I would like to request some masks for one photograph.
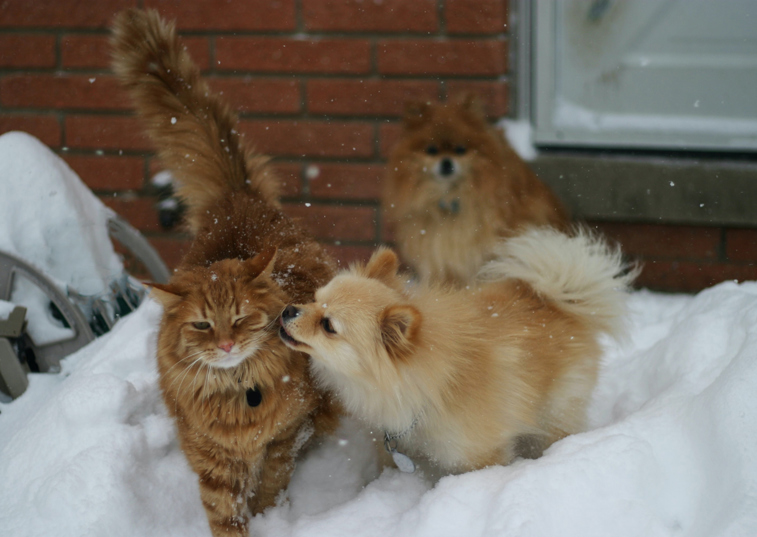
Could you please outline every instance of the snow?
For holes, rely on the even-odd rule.
[[[251,533],[264,536],[381,535],[608,535],[754,535],[757,530],[757,396],[757,282],[725,283],[692,297],[637,292],[631,297],[628,341],[621,344],[607,341],[602,374],[591,410],[591,431],[558,441],[542,458],[441,479],[435,486],[421,477],[386,468],[378,478],[372,438],[353,421],[305,457],[297,469],[289,489],[289,500],[253,520]],[[154,359],[159,306],[150,301],[119,323],[114,330],[65,360],[60,375],[31,375],[29,391],[15,402],[0,406],[0,524],[11,536],[58,535],[209,535],[195,479],[177,444],[174,427],[159,397]]]
[[[10,132],[0,136],[0,159],[3,169],[0,192],[0,250],[20,257],[46,275],[64,292],[69,287],[83,295],[92,296],[108,292],[108,284],[122,273],[123,267],[108,236],[107,221],[111,213],[91,192],[65,162],[33,136],[19,132]],[[29,323],[29,333],[35,343],[41,345],[67,338],[73,333],[53,318],[48,307],[49,301],[39,289],[24,277],[16,277],[10,299],[15,303],[26,306]]]
[[[526,119],[502,119],[497,124],[498,128],[502,129],[507,140],[510,145],[523,160],[528,161],[532,161],[536,159],[538,155],[537,150],[533,143],[533,127],[530,121]]]
[[[444,478],[433,484],[419,475],[377,468],[374,438],[355,421],[347,420],[336,434],[304,456],[281,503],[251,521],[251,535],[262,536],[535,536],[757,536],[757,282],[726,282],[693,296],[636,292],[630,297],[627,338],[620,342],[606,340],[601,375],[590,410],[590,430],[555,443],[541,458]],[[61,374],[31,374],[28,391],[15,401],[0,405],[0,527],[4,536],[210,536],[195,477],[178,446],[175,429],[159,394],[154,354],[161,309],[149,299],[135,312],[120,320],[112,331],[62,361]],[[57,221],[38,217],[33,223],[45,234]],[[30,199],[26,210],[46,214],[34,206],[41,201]]]
[[[107,235],[107,219],[111,213],[87,188],[65,162],[32,136],[19,132],[10,132],[0,136],[0,161],[3,167],[3,174],[0,183],[0,230],[0,249],[20,256],[57,281],[70,285],[83,294],[95,294],[105,291],[108,283],[121,274],[122,266]]]

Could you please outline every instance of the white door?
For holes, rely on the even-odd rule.
[[[540,0],[534,4],[534,102],[535,142],[542,145],[557,145],[732,150],[757,150],[757,0]]]

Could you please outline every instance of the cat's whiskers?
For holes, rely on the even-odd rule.
[[[208,383],[210,376],[210,367],[205,374],[205,379],[204,379],[202,395],[200,399],[201,403],[200,404],[200,410],[203,410],[206,401],[210,401],[210,394],[208,388]]]
[[[197,398],[196,388],[195,384],[198,376],[200,372],[204,369],[207,364],[208,366],[207,362],[203,362],[197,370],[196,374],[192,381],[191,387],[190,389],[193,395],[193,401],[194,399],[193,407],[193,411],[195,406]]]
[[[197,362],[201,361],[203,357],[201,356],[186,368],[183,376],[182,374],[182,379],[176,392],[177,396],[175,400],[175,405],[179,404],[178,403],[178,394],[181,393],[181,388],[185,379],[187,375],[191,370],[191,369]],[[201,351],[204,353],[205,351]],[[173,381],[172,384],[173,386]],[[176,406],[175,409],[176,411]]]
[[[200,409],[202,412],[203,406],[203,402],[205,398],[207,381],[208,380],[211,367],[208,363],[203,363],[198,371],[198,374],[204,370],[207,366],[207,371],[205,371],[200,391],[198,396],[196,389],[194,386],[197,377],[197,373],[193,381],[194,396],[193,407],[193,413],[196,409],[197,401],[200,400]]]
[[[163,372],[163,376],[168,376],[169,373],[177,366],[186,360],[198,355],[206,351],[203,350],[199,351],[184,357],[179,360],[175,363],[164,373]]]
[[[205,350],[202,350],[187,356],[183,358],[177,362],[163,375],[167,376],[168,371],[172,370],[172,369],[186,360],[202,354],[206,352]],[[178,373],[174,379],[168,387],[166,391],[170,391],[170,390],[179,378],[182,373]],[[200,357],[191,364],[186,367],[187,372],[190,368],[191,370],[192,365],[203,357]]]

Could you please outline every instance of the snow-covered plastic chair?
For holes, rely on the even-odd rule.
[[[109,330],[119,317],[135,309],[141,302],[144,292],[140,284],[124,272],[122,260],[116,253],[111,238],[116,239],[143,264],[155,282],[165,282],[170,274],[159,256],[139,232],[98,200],[66,163],[37,139],[25,133],[13,132],[0,136],[0,274],[0,322],[14,311],[16,320],[20,314],[17,307],[25,309],[24,333],[18,337],[0,335],[8,344],[0,344],[0,392],[15,397],[25,390],[25,371],[57,372],[61,359]],[[5,329],[15,334],[17,325],[10,322]],[[14,351],[9,357],[8,348]]]

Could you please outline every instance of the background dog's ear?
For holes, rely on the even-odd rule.
[[[182,298],[182,297],[178,289],[174,286],[167,284],[147,283],[144,284],[150,287],[150,295],[160,302],[166,309],[176,305]]]
[[[411,129],[416,128],[428,120],[430,114],[431,106],[430,102],[420,101],[411,101],[406,103],[403,118],[403,123],[406,129]]]
[[[388,248],[380,247],[375,251],[366,265],[364,273],[366,277],[376,279],[392,288],[399,268],[399,260],[396,254]]]
[[[459,95],[456,100],[460,107],[467,111],[476,121],[486,122],[486,115],[483,104],[479,97],[474,92],[466,92]]]
[[[422,318],[420,311],[411,305],[394,305],[386,308],[382,313],[380,321],[382,340],[387,351],[392,358],[397,359],[402,359],[408,353],[415,343],[420,329]]]
[[[245,267],[247,271],[247,276],[254,279],[262,275],[270,276],[273,270],[274,265],[277,252],[277,248],[273,246],[266,247],[254,257],[245,261]]]

